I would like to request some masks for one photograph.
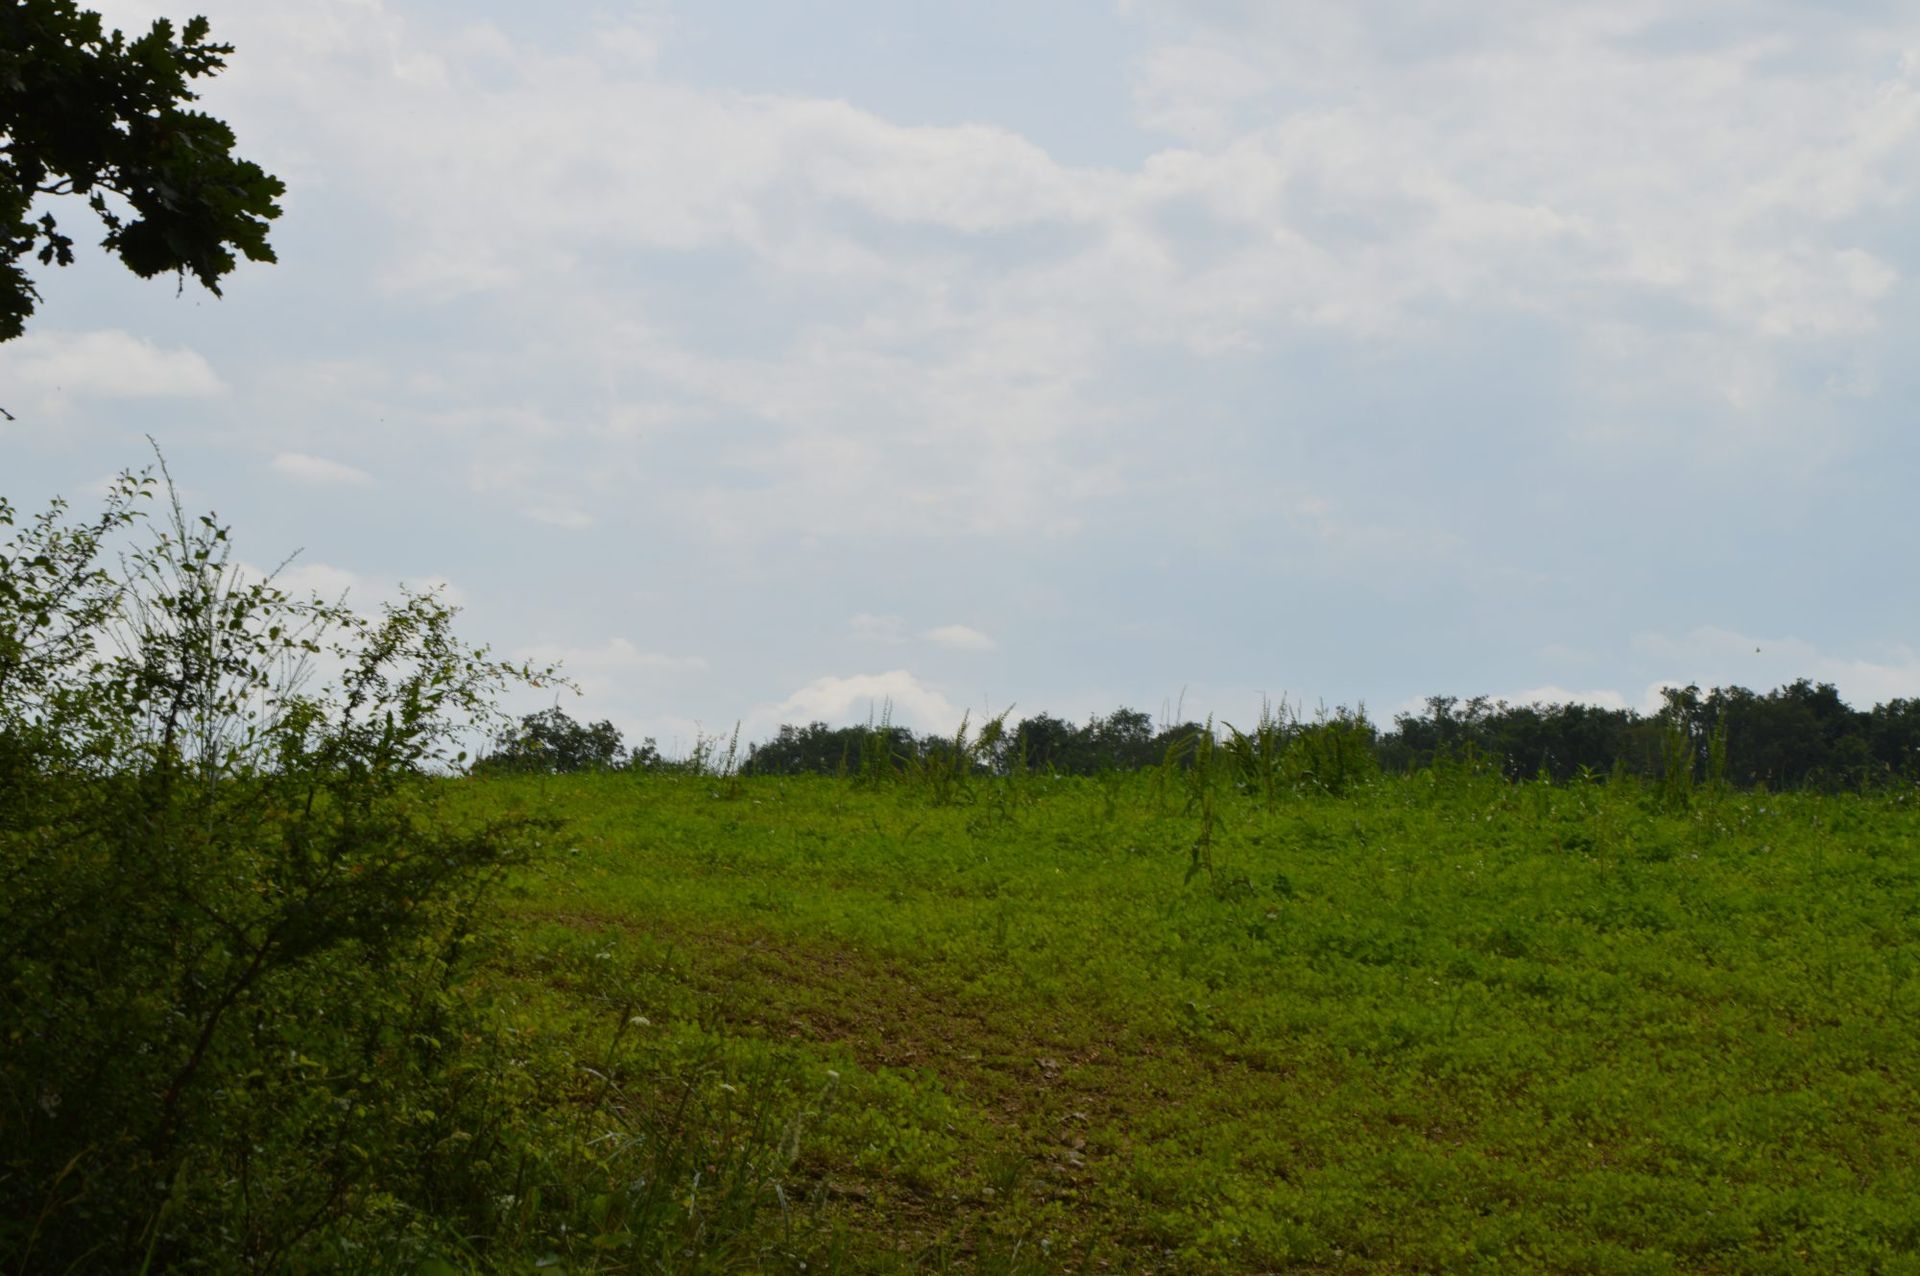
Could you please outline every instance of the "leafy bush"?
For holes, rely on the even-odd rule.
[[[72,525],[60,503],[23,526],[0,500],[0,652],[0,1264],[11,1270],[126,1270],[194,1265],[255,1270],[336,1265],[358,1237],[401,1233],[485,1163],[467,1144],[488,1126],[462,1044],[476,1032],[464,970],[478,908],[504,872],[531,854],[546,825],[528,817],[462,818],[439,800],[465,737],[493,725],[493,697],[535,671],[499,663],[453,636],[453,610],[433,595],[409,595],[376,617],[292,596],[232,564],[228,530],[210,517],[188,520],[175,498],[141,544],[152,480],[123,476],[96,521]],[[119,572],[101,566],[119,544]]]

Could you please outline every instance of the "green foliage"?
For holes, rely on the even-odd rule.
[[[1342,708],[1329,714],[1324,708],[1313,723],[1296,725],[1285,754],[1285,772],[1295,786],[1310,788],[1326,795],[1340,796],[1378,776],[1380,768],[1375,755],[1375,733],[1363,710],[1352,711]]]
[[[1169,782],[1177,783],[1185,795],[1184,813],[1198,816],[1198,827],[1187,849],[1188,859],[1184,879],[1188,884],[1203,873],[1216,892],[1221,886],[1215,855],[1216,838],[1221,818],[1217,799],[1224,768],[1223,754],[1210,719],[1205,725],[1169,745],[1157,777],[1163,793]],[[1118,808],[1109,787],[1108,813]]]
[[[902,776],[904,763],[916,755],[917,749],[913,736],[904,728],[895,726],[891,720],[892,706],[890,700],[879,709],[877,718],[871,715],[865,729],[857,731],[854,778],[868,786],[892,782]]]
[[[1728,789],[1730,781],[1729,762],[1729,723],[1723,718],[1714,724],[1708,735],[1707,748],[1706,775],[1709,786],[1716,795],[1722,794]]]
[[[1695,757],[1695,773],[1718,790],[1816,788],[1829,791],[1920,781],[1920,701],[1895,700],[1863,713],[1847,707],[1832,686],[1800,681],[1761,696],[1736,686],[1703,693],[1696,687],[1673,688],[1656,716],[1586,705],[1510,705],[1484,698],[1431,697],[1424,714],[1399,714],[1391,731],[1380,732],[1360,709],[1321,710],[1310,722],[1286,703],[1263,702],[1258,720],[1248,731],[1222,724],[1236,785],[1270,803],[1300,791],[1340,792],[1380,775],[1432,769],[1445,784],[1456,785],[1466,777],[1521,783],[1545,774],[1558,784],[1607,773],[1670,786],[1668,731],[1677,723]],[[1171,756],[1188,766],[1196,721],[1154,727],[1145,713],[1123,708],[1078,724],[1041,712],[1005,729],[1000,741],[976,760],[987,771],[1093,776],[1116,771],[1154,771]],[[871,783],[899,777],[950,751],[950,742],[934,735],[920,737],[891,722],[890,709],[865,726],[783,725],[773,739],[749,747],[745,774],[863,774]]]
[[[737,721],[730,736],[708,736],[703,733],[697,736],[693,749],[681,768],[689,775],[717,780],[720,786],[714,790],[715,796],[731,799],[739,797],[742,761],[740,750],[740,727]]]
[[[1691,803],[1695,784],[1697,760],[1695,743],[1683,710],[1672,707],[1662,721],[1660,737],[1661,761],[1658,791],[1659,799],[1666,808],[1673,811],[1685,811]]]
[[[1224,747],[1240,790],[1259,796],[1269,806],[1284,793],[1342,794],[1379,776],[1376,733],[1362,710],[1320,710],[1312,721],[1304,721],[1283,701],[1277,709],[1263,699],[1260,716],[1253,730],[1245,733],[1227,723]]]
[[[970,714],[964,714],[951,739],[937,742],[908,759],[904,776],[935,805],[946,805],[968,792],[971,778],[987,769],[1004,737],[1006,717],[1010,709],[988,720],[976,734],[970,734]]]
[[[1865,712],[1848,708],[1831,685],[1799,681],[1760,696],[1741,688],[1671,688],[1658,715],[1584,705],[1510,705],[1485,698],[1430,697],[1425,714],[1401,714],[1390,731],[1378,732],[1362,710],[1322,710],[1309,722],[1288,704],[1264,702],[1252,729],[1222,724],[1235,784],[1269,803],[1300,791],[1339,792],[1385,774],[1434,769],[1438,781],[1455,786],[1468,776],[1518,784],[1545,775],[1560,784],[1603,773],[1649,781],[1664,793],[1677,792],[1681,752],[1692,754],[1695,777],[1719,791],[1756,787],[1837,790],[1920,782],[1920,701],[1895,700]],[[1042,712],[1005,728],[1001,741],[978,757],[978,766],[1000,775],[1024,771],[1089,776],[1115,771],[1154,771],[1172,757],[1190,765],[1190,740],[1204,725],[1192,722],[1154,726],[1146,714],[1123,708],[1078,725]],[[774,739],[750,747],[745,772],[755,774],[863,774],[870,782],[899,777],[950,751],[950,742],[937,736],[920,737],[891,722],[890,711],[864,727],[782,726]],[[1676,727],[1686,737],[1682,746],[1667,737]]]
[[[1226,745],[1238,784],[1244,791],[1257,795],[1270,806],[1281,793],[1286,783],[1286,756],[1295,724],[1284,699],[1276,709],[1264,695],[1258,718],[1251,732],[1243,732],[1229,723],[1223,724],[1227,732]]]
[[[99,521],[69,527],[58,508],[16,530],[0,555],[0,1032],[0,1258],[10,1270],[126,1270],[193,1263],[265,1271],[426,1206],[430,1186],[467,1172],[444,1134],[486,1087],[473,1085],[460,1042],[476,1030],[466,960],[486,897],[510,868],[525,861],[550,824],[517,814],[476,820],[446,806],[444,772],[505,685],[531,677],[459,642],[449,606],[417,594],[371,618],[319,600],[300,601],[232,566],[227,528],[170,504],[155,535],[124,546],[118,574],[100,566],[115,538],[137,533],[150,481],[132,476],[117,484]]]
[[[551,774],[616,769],[631,764],[619,730],[609,721],[603,720],[589,725],[578,723],[557,707],[522,716],[515,725],[497,734],[492,752],[475,764],[476,771],[547,773]],[[652,756],[650,740],[632,760],[643,767]]]
[[[236,252],[254,261],[274,261],[266,223],[279,215],[283,184],[254,164],[233,156],[234,136],[227,124],[183,105],[194,100],[189,82],[219,71],[232,47],[210,42],[207,19],[196,17],[177,31],[167,19],[156,19],[146,33],[131,40],[70,0],[13,0],[0,10],[0,341],[20,335],[39,295],[21,260],[31,254],[43,265],[68,265],[73,259],[73,241],[50,211],[31,216],[37,198],[81,197],[107,230],[101,245],[142,278],[166,272],[192,276],[217,296],[220,279],[236,267]]]
[[[1544,769],[1558,782],[1568,782],[1581,772],[1618,771],[1669,786],[1670,764],[1679,765],[1667,734],[1678,726],[1695,756],[1696,776],[1722,787],[1816,788],[1829,791],[1920,780],[1920,702],[1895,700],[1863,712],[1847,707],[1832,685],[1800,680],[1761,695],[1737,686],[1703,692],[1696,686],[1668,688],[1655,715],[1584,705],[1507,705],[1480,697],[1463,703],[1451,697],[1431,697],[1424,715],[1400,714],[1393,730],[1378,740],[1378,755],[1385,770],[1401,772],[1427,767],[1470,749],[1515,782]]]
[[[1178,750],[1202,725],[1193,721],[1163,725],[1156,731],[1152,720],[1145,712],[1123,707],[1103,717],[1096,716],[1080,727],[1043,712],[1027,719],[1007,734],[1029,768],[1061,774],[1092,775],[1111,770],[1139,770],[1161,765],[1170,750]]]

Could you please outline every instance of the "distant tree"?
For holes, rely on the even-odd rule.
[[[1147,747],[1147,764],[1158,764],[1171,757],[1181,765],[1191,765],[1193,758],[1191,743],[1209,729],[1207,724],[1189,719],[1185,722],[1164,725],[1153,737]]]
[[[236,267],[236,252],[252,260],[275,261],[266,233],[285,186],[261,168],[232,154],[236,138],[226,123],[183,105],[196,99],[187,82],[220,71],[232,46],[210,43],[207,19],[196,16],[178,30],[161,18],[135,40],[105,29],[98,13],[81,9],[71,0],[0,0],[0,342],[20,335],[40,296],[21,260],[32,254],[43,266],[71,264],[74,244],[50,211],[33,216],[36,199],[67,196],[81,197],[106,229],[101,245],[142,278],[168,272],[192,277],[217,296],[220,279]]]
[[[1890,776],[1910,781],[1920,778],[1920,699],[1896,699],[1875,707],[1869,715],[1868,737],[1874,765]]]
[[[1152,717],[1143,711],[1122,707],[1103,718],[1096,718],[1090,723],[1088,731],[1097,766],[1101,768],[1134,769],[1158,762],[1160,758],[1153,748],[1154,734]]]
[[[1486,703],[1484,697],[1469,701],[1463,711],[1457,696],[1428,696],[1425,714],[1399,714],[1395,720],[1395,731],[1387,737],[1381,747],[1383,764],[1394,770],[1409,770],[1431,766],[1440,759],[1456,755],[1470,745],[1483,750],[1486,742],[1478,736]]]
[[[1043,712],[1023,720],[1014,735],[1013,755],[1023,759],[1026,766],[1034,770],[1073,773],[1083,769],[1086,750],[1085,734],[1072,723]]]
[[[1875,771],[1875,718],[1846,705],[1833,685],[1801,679],[1761,696],[1740,687],[1716,689],[1704,704],[1705,712],[1726,725],[1734,781],[1744,784],[1763,782],[1774,788],[1809,786],[1827,788],[1858,785]]]
[[[861,764],[867,731],[860,727],[833,728],[823,721],[813,721],[803,727],[783,723],[773,739],[750,747],[744,770],[751,774],[839,774],[857,771]]]
[[[1738,686],[1703,692],[1697,684],[1666,689],[1658,714],[1576,703],[1515,705],[1485,697],[1430,696],[1422,713],[1401,713],[1390,731],[1378,731],[1362,710],[1337,709],[1312,719],[1279,721],[1271,781],[1336,793],[1385,771],[1400,774],[1433,767],[1458,768],[1521,782],[1543,775],[1557,782],[1616,773],[1692,784],[1722,776],[1736,786],[1840,788],[1894,779],[1920,780],[1920,700],[1895,700],[1864,713],[1846,706],[1833,686],[1801,680],[1761,696]],[[1044,712],[1026,718],[968,765],[999,772],[1022,768],[1068,776],[1195,762],[1194,742],[1217,725],[1192,721],[1155,727],[1149,715],[1124,707],[1078,724]],[[863,727],[782,726],[773,739],[751,746],[745,771],[760,774],[903,774],[915,765],[952,757],[952,740],[939,735],[919,736],[885,721]],[[1226,743],[1247,750],[1248,735],[1226,728]]]
[[[1512,781],[1534,777],[1543,771],[1563,783],[1583,771],[1605,773],[1618,757],[1638,760],[1643,743],[1635,735],[1640,718],[1631,711],[1580,704],[1512,705],[1477,697],[1463,703],[1454,697],[1438,696],[1428,698],[1424,714],[1398,714],[1393,731],[1378,736],[1377,751],[1383,768],[1397,773],[1428,766],[1444,758],[1462,759],[1468,752],[1497,766]],[[1657,758],[1657,742],[1650,735],[1644,745]]]
[[[626,765],[627,757],[620,732],[608,720],[586,725],[576,722],[558,707],[523,716],[516,725],[496,737],[495,750],[477,766],[482,771],[561,773],[613,769]]]
[[[657,741],[654,737],[644,737],[640,744],[628,748],[623,765],[629,771],[658,771],[668,769],[670,763],[660,752]]]

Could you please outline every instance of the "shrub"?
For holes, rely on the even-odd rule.
[[[468,734],[494,726],[493,697],[535,671],[507,666],[453,636],[453,610],[434,595],[411,594],[373,618],[319,600],[301,601],[232,564],[228,530],[211,517],[189,520],[173,498],[152,533],[141,508],[156,489],[146,475],[122,477],[95,522],[70,525],[61,504],[22,526],[1,500],[0,649],[0,1264],[11,1270],[273,1269],[377,1226],[385,1234],[461,1168],[447,1125],[462,1103],[463,963],[477,908],[504,871],[529,855],[545,827],[536,819],[456,820],[438,796]],[[118,572],[102,566],[119,544]]]

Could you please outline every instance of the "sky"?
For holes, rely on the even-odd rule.
[[[100,11],[124,27],[203,9],[236,52],[202,101],[287,188],[273,266],[242,266],[220,297],[134,277],[98,253],[39,276],[45,301],[25,336],[0,348],[0,492],[25,509],[63,493],[80,505],[158,442],[189,505],[218,511],[251,563],[290,563],[284,581],[374,605],[404,583],[445,587],[469,637],[513,656],[561,661],[584,692],[560,707],[683,750],[699,735],[892,714],[925,731],[1007,708],[1080,718],[1117,707],[1249,721],[1263,698],[1364,706],[1381,722],[1435,694],[1647,706],[1664,686],[1833,681],[1858,706],[1919,693],[1920,470],[1920,11],[1907,4],[1776,1],[996,0],[512,4],[475,0],[110,0]]]

